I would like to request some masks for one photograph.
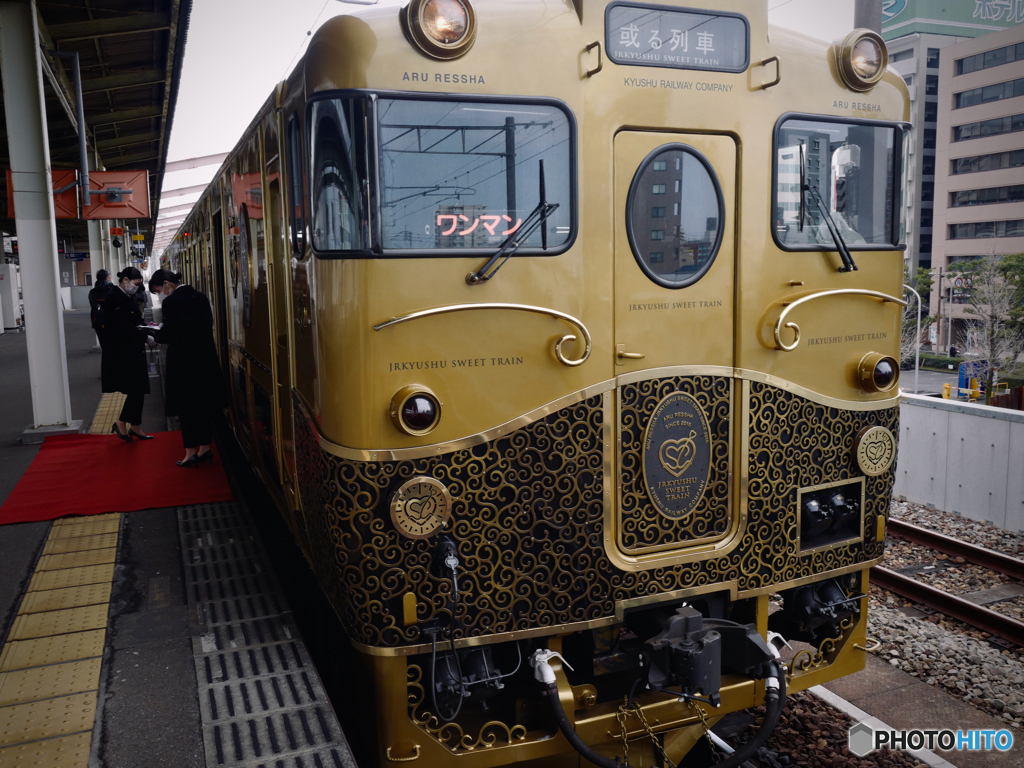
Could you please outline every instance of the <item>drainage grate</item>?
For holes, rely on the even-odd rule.
[[[199,620],[201,634],[193,640],[207,768],[356,768],[348,745],[246,511],[235,503],[190,506],[177,509],[190,608]]]

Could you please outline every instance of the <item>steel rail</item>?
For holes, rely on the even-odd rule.
[[[1020,581],[1024,581],[1024,561],[989,549],[970,544],[918,526],[890,518],[888,522],[888,533],[895,538],[902,539],[925,546],[950,555],[961,557],[970,562],[1004,574]]]
[[[975,604],[961,598],[880,566],[873,566],[871,570],[871,580],[873,584],[918,603],[922,604],[951,617],[958,619],[978,629],[1001,638],[1018,646],[1024,646],[1024,624],[1007,616]]]

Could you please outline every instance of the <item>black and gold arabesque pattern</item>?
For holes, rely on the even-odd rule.
[[[726,377],[694,376],[657,379],[623,385],[620,394],[620,466],[622,487],[620,497],[620,545],[625,553],[636,554],[661,550],[682,544],[708,543],[721,539],[728,533],[730,525],[729,492],[731,379]],[[683,392],[692,396],[700,405],[707,419],[711,437],[711,469],[704,495],[692,513],[680,520],[671,519],[661,514],[651,502],[645,484],[643,466],[643,441],[648,422],[658,403],[673,392]]]
[[[370,646],[394,648],[425,643],[416,625],[403,626],[402,598],[409,591],[418,597],[418,621],[438,617],[447,625],[452,609],[450,580],[431,574],[432,541],[403,538],[389,519],[388,500],[393,489],[415,475],[432,476],[449,487],[453,510],[447,529],[458,545],[460,563],[457,637],[477,637],[610,619],[618,601],[734,581],[741,592],[795,580],[881,556],[883,544],[873,541],[876,515],[885,514],[895,468],[866,481],[865,540],[800,557],[797,552],[796,489],[859,476],[852,449],[855,434],[865,426],[881,425],[897,433],[898,408],[852,412],[820,405],[781,389],[755,382],[750,384],[749,495],[746,526],[738,546],[722,556],[629,572],[618,569],[606,555],[604,541],[604,481],[603,423],[606,416],[601,395],[564,408],[492,442],[438,456],[398,461],[347,460],[321,450],[311,423],[298,418],[296,443],[303,511],[308,524],[314,568],[353,641]],[[717,444],[724,437],[728,382],[709,377],[663,379],[636,392],[651,401],[677,386],[693,393],[704,391],[708,405],[720,409],[707,414]]]

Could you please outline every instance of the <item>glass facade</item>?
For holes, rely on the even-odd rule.
[[[1024,237],[1024,219],[1013,220],[969,223],[949,225],[949,239],[974,239],[1008,237]]]
[[[1024,131],[1024,114],[1018,114],[961,125],[954,127],[954,142],[961,141],[1013,132]]]
[[[956,75],[960,75],[1005,64],[1024,59],[1024,42],[1023,42],[956,60]]]
[[[950,207],[959,207],[1014,202],[1024,202],[1024,184],[953,192],[950,196]]]
[[[998,170],[1024,166],[1024,149],[974,156],[955,159],[951,162],[951,174],[955,175],[994,170]]]
[[[1024,96],[1024,78],[989,85],[955,94],[955,109],[963,108],[1020,96]]]

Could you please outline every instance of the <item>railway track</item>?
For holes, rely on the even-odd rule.
[[[1024,647],[1024,623],[953,594],[937,589],[908,576],[880,566],[875,566],[870,570],[873,584],[952,617],[1016,645]],[[963,542],[908,523],[890,519],[888,525],[888,535],[910,541],[1004,574],[1019,581],[1024,581],[1024,561],[990,550]]]

